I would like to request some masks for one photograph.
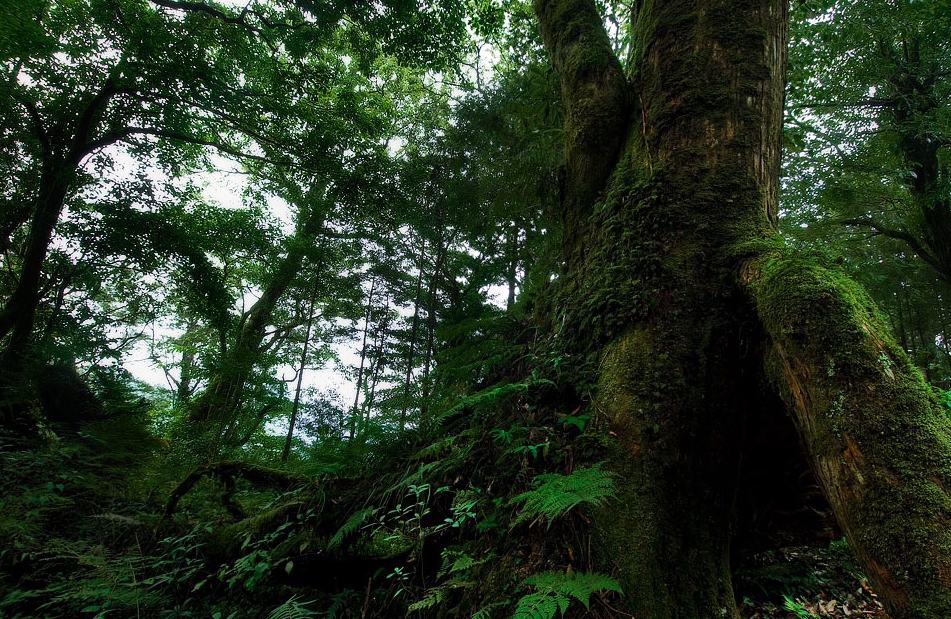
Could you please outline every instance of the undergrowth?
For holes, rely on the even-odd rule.
[[[615,500],[615,475],[602,467],[601,438],[585,412],[585,394],[574,377],[581,375],[561,353],[535,351],[515,337],[508,349],[500,347],[492,362],[468,365],[478,378],[470,396],[442,396],[442,413],[404,432],[395,431],[384,419],[369,420],[361,441],[337,441],[307,447],[288,468],[276,468],[276,455],[250,451],[245,459],[202,465],[185,475],[180,454],[170,454],[152,434],[142,401],[120,413],[87,422],[45,444],[28,448],[0,442],[0,618],[39,619],[70,617],[254,619],[428,617],[547,619],[576,616],[611,617],[621,589],[613,574],[600,573],[593,561],[586,510]],[[764,576],[753,574],[748,582],[762,583]],[[803,598],[790,588],[791,604]]]

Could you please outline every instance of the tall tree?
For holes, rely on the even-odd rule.
[[[785,2],[778,0],[680,0],[636,3],[632,17],[630,63],[626,74],[615,54],[593,0],[537,0],[533,3],[554,68],[559,73],[566,114],[566,186],[562,203],[565,268],[548,303],[563,313],[556,343],[596,387],[591,405],[598,423],[609,431],[608,464],[621,478],[618,503],[595,514],[594,527],[602,562],[616,570],[625,591],[625,610],[640,618],[738,616],[728,571],[733,502],[746,425],[762,416],[777,391],[799,431],[824,492],[874,586],[895,619],[951,615],[951,533],[945,524],[951,513],[951,423],[936,407],[927,385],[879,320],[869,298],[843,275],[785,249],[776,232],[787,19]]]
[[[49,341],[64,339],[54,329],[56,315],[72,318],[79,310],[62,309],[58,294],[90,262],[87,241],[94,238],[96,249],[121,248],[99,262],[130,262],[122,250],[134,245],[160,247],[158,255],[140,254],[136,276],[161,270],[156,255],[194,266],[177,271],[192,278],[192,300],[204,297],[199,315],[220,333],[225,330],[230,306],[206,253],[208,243],[178,243],[199,230],[181,229],[182,219],[169,216],[176,211],[176,187],[169,187],[170,178],[211,165],[205,156],[210,149],[242,160],[263,159],[250,144],[267,144],[275,124],[264,126],[260,119],[276,112],[275,104],[286,103],[295,91],[278,85],[283,77],[293,83],[292,70],[281,67],[273,52],[273,37],[291,24],[304,22],[300,10],[279,11],[260,4],[241,13],[210,5],[188,12],[177,4],[129,0],[92,0],[76,2],[23,2],[24,15],[9,17],[15,6],[2,6],[3,20],[29,18],[32,24],[4,46],[0,103],[3,113],[2,165],[8,179],[1,191],[5,284],[0,309],[0,357],[7,421],[31,396],[39,369],[50,355]],[[95,273],[104,281],[123,279],[122,270],[99,267]],[[86,294],[103,299],[96,286],[87,286]],[[77,347],[71,354],[86,352],[89,348]]]

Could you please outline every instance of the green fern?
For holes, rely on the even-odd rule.
[[[535,592],[524,595],[519,601],[512,619],[552,619],[558,609],[563,615],[570,601],[567,597],[556,592]]]
[[[331,605],[321,613],[324,619],[337,619],[338,616],[342,617],[351,616],[347,609],[355,607],[358,604],[362,604],[362,594],[350,589],[346,589],[333,596]]]
[[[494,405],[509,395],[527,390],[530,386],[529,382],[517,383],[495,384],[491,386],[472,394],[464,396],[457,404],[442,414],[442,418],[447,419],[466,409],[472,410],[477,412],[482,410],[491,405]]]
[[[322,613],[306,608],[307,605],[314,602],[297,602],[299,596],[295,595],[269,613],[268,619],[309,619],[317,616]]]
[[[622,593],[619,583],[615,579],[600,573],[556,572],[548,571],[531,576],[522,581],[522,585],[530,585],[535,587],[541,592],[556,592],[576,599],[587,607],[592,594],[599,591],[612,591]]]
[[[470,619],[492,619],[492,611],[496,608],[505,604],[499,602],[495,602],[488,605],[480,609],[474,613]]]
[[[489,553],[481,558],[477,559],[461,551],[453,549],[446,549],[441,553],[442,563],[437,575],[441,577],[461,572],[480,565],[494,558],[495,554]]]
[[[423,598],[416,602],[409,605],[406,609],[410,612],[425,610],[430,608],[442,602],[446,592],[443,587],[432,587]]]
[[[367,518],[373,514],[375,510],[371,508],[359,510],[350,516],[329,541],[327,545],[328,550],[332,550],[340,545],[346,537],[354,532],[365,522]]]
[[[535,489],[515,496],[509,501],[509,505],[525,504],[511,523],[512,527],[522,522],[544,516],[550,527],[553,520],[567,513],[581,503],[589,503],[595,506],[601,506],[609,499],[615,497],[614,480],[616,474],[601,469],[601,462],[590,467],[576,469],[570,475],[552,474],[543,474],[535,477]]]
[[[612,591],[621,593],[620,585],[616,580],[600,573],[552,572],[545,572],[528,577],[521,584],[535,587],[537,591],[524,595],[518,602],[512,619],[553,619],[556,609],[563,615],[567,609],[572,598],[581,602],[588,609],[591,595],[599,591]]]

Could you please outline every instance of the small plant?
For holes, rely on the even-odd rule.
[[[552,474],[543,474],[535,477],[535,489],[515,496],[510,500],[509,505],[523,504],[522,508],[512,522],[511,526],[541,517],[547,520],[549,528],[554,519],[562,516],[581,503],[589,503],[596,506],[601,506],[609,499],[615,497],[613,473],[600,468],[601,462],[589,467],[576,469],[570,475]]]
[[[446,580],[436,587],[430,588],[420,600],[408,606],[407,611],[421,611],[432,607],[442,602],[451,591],[477,586],[475,581],[470,580],[471,569],[493,559],[495,555],[489,554],[477,559],[463,551],[455,549],[447,549],[442,552],[442,565],[437,573],[437,577]]]
[[[808,619],[811,617],[811,613],[798,601],[791,598],[787,595],[783,595],[784,600],[783,607],[794,614],[799,619]]]
[[[368,519],[372,517],[377,510],[373,508],[365,508],[353,513],[330,539],[327,545],[328,550],[332,550],[341,545],[345,538],[351,535],[360,529]]]
[[[508,430],[497,428],[491,430],[490,435],[493,441],[497,443],[501,443],[507,445],[511,445],[516,434],[529,431],[526,426],[512,425]]]
[[[933,387],[934,390],[938,397],[939,402],[943,407],[945,414],[951,417],[951,390],[945,390],[938,387]]]
[[[190,585],[193,580],[197,583],[191,586],[191,591],[195,591],[201,588],[207,581],[207,576],[202,549],[201,533],[212,533],[211,524],[196,524],[190,532],[176,537],[168,537],[160,540],[161,553],[154,564],[154,571],[156,575],[144,581],[148,585],[154,588],[161,589],[166,588],[171,589]]]
[[[893,373],[892,367],[894,363],[888,355],[883,351],[878,355],[878,360],[884,371],[890,378],[895,379],[894,372]]]
[[[294,535],[295,531],[301,526],[301,522],[311,515],[309,511],[298,515],[297,521],[289,521],[282,524],[256,541],[252,541],[252,534],[248,532],[240,549],[249,551],[229,564],[225,564],[220,567],[217,575],[219,580],[228,584],[229,589],[240,583],[245,589],[251,591],[263,580],[270,575],[272,569],[283,564],[284,569],[288,574],[293,569],[294,565],[293,561],[285,560],[276,555],[275,550],[284,542]]]
[[[533,459],[537,459],[540,454],[544,457],[547,457],[550,446],[549,442],[532,445],[525,445],[516,447],[512,451],[517,454],[522,453],[530,453]]]
[[[843,537],[841,539],[830,541],[829,548],[830,552],[834,555],[850,558],[852,557],[852,551],[847,538]]]
[[[573,598],[589,608],[590,598],[595,592],[606,591],[622,592],[619,583],[614,579],[599,573],[553,572],[544,572],[525,579],[521,584],[534,587],[536,591],[526,594],[519,599],[512,619],[552,619],[557,611],[564,614]]]
[[[306,602],[298,602],[298,596],[295,595],[273,610],[268,615],[268,619],[307,619],[318,616],[322,614],[317,611],[307,608],[307,605],[313,603],[312,601]]]
[[[559,421],[566,426],[572,425],[576,427],[579,431],[583,432],[587,423],[591,416],[584,414],[578,415],[572,414],[568,414],[559,418]]]

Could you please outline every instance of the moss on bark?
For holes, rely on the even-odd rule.
[[[670,340],[645,326],[631,329],[609,346],[602,361],[598,394],[593,404],[610,437],[609,464],[620,476],[618,507],[597,511],[594,522],[603,564],[611,566],[626,592],[626,608],[637,617],[737,617],[729,570],[729,547],[732,488],[738,465],[736,449],[726,448],[728,419],[710,408],[718,404],[706,401],[701,383],[710,375],[696,363],[692,364],[699,372],[690,376],[683,375],[684,362],[663,352]]]
[[[889,335],[869,297],[856,284],[839,273],[788,252],[766,252],[745,265],[743,276],[770,339],[764,367],[786,402],[805,441],[819,479],[842,527],[894,619],[951,617],[951,422],[938,407],[921,375]]]
[[[625,589],[625,610],[639,617],[737,617],[730,580],[729,551],[734,494],[739,465],[738,439],[745,417],[754,413],[760,381],[749,347],[759,329],[747,301],[737,292],[730,246],[771,233],[779,128],[776,92],[781,97],[782,65],[775,65],[785,33],[778,2],[639,2],[631,68],[633,112],[631,136],[627,136],[628,118],[615,118],[614,131],[626,130],[623,152],[601,195],[573,191],[571,178],[591,179],[581,166],[575,171],[569,158],[565,222],[566,271],[555,286],[551,307],[558,329],[554,344],[574,366],[592,395],[593,417],[608,436],[608,463],[622,479],[619,506],[595,514],[594,527],[603,565],[618,575]],[[569,22],[559,19],[570,2],[535,3],[545,38],[559,71],[555,32]],[[577,95],[563,75],[563,100],[586,106],[590,90]],[[724,28],[723,13],[740,11],[730,19]],[[569,114],[567,135],[574,135],[573,119]]]
[[[768,400],[755,396],[766,373],[792,413],[829,502],[894,618],[951,616],[951,423],[937,410],[921,377],[889,336],[864,292],[840,275],[781,249],[775,231],[786,4],[767,0],[643,1],[636,5],[631,66],[634,135],[627,137],[628,117],[619,113],[613,127],[626,136],[620,161],[602,194],[603,172],[594,175],[581,159],[568,159],[564,235],[567,263],[550,302],[558,335],[551,340],[571,359],[591,392],[594,417],[608,436],[608,462],[622,478],[619,507],[599,513],[594,520],[604,562],[618,574],[627,593],[627,609],[640,618],[735,616],[726,563],[737,443],[747,416],[758,414]],[[612,128],[603,93],[579,80],[573,58],[585,67],[604,51],[584,34],[596,30],[590,1],[535,1],[568,108],[599,110],[589,118],[568,114],[566,132],[579,148]]]

